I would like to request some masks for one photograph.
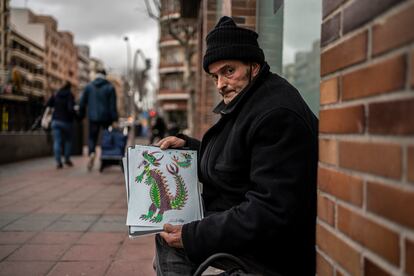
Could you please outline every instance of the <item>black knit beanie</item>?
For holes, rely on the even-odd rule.
[[[235,23],[231,17],[223,16],[214,28],[207,36],[206,39],[207,49],[203,61],[203,68],[208,73],[208,68],[210,64],[220,60],[235,60],[256,62],[263,66],[264,60],[264,54],[257,41],[258,35],[257,33],[251,30],[239,27]]]

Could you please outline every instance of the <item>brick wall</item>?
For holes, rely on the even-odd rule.
[[[323,0],[323,16],[321,48],[320,125],[318,183],[317,269],[318,275],[414,275],[414,0],[388,0]]]

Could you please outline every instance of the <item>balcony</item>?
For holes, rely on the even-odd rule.
[[[176,94],[185,94],[186,92],[182,89],[163,88],[160,88],[159,93],[158,92],[159,96],[161,94],[165,95]]]
[[[159,93],[157,96],[157,100],[188,100],[190,97],[190,95],[186,93],[179,93],[173,92],[175,93]]]
[[[21,59],[21,60],[26,61],[32,64],[42,64],[42,60],[36,58],[30,55],[29,54],[22,51],[21,50],[13,49],[11,53],[11,55]]]

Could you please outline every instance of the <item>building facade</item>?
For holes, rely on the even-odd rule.
[[[77,45],[76,48],[77,48],[78,64],[78,71],[77,69],[78,75],[79,87],[79,91],[83,91],[85,87],[90,81],[90,70],[89,66],[90,62],[90,51],[89,46],[85,45]]]
[[[10,15],[10,20],[7,29],[7,38],[5,42],[3,71],[2,86],[2,90],[0,96],[0,103],[2,111],[2,122],[0,131],[25,131],[33,128],[37,118],[42,112],[42,106],[46,95],[44,90],[45,86],[44,65],[44,45],[37,40],[27,37],[19,24],[15,24],[16,18],[12,8]]]
[[[72,33],[65,31],[58,31],[58,26],[57,22],[53,17],[45,15],[35,15],[29,19],[29,24],[40,24],[44,26],[45,61],[46,89],[47,94],[50,95],[61,87],[65,81],[69,81],[72,85],[74,94],[79,95],[78,86],[79,86],[77,69],[78,65],[77,49],[74,43]]]
[[[315,40],[312,45],[311,51],[302,51],[296,52],[295,57],[294,63],[290,64],[284,66],[283,72],[283,76],[292,84],[298,89],[302,96],[316,116],[319,114],[319,103],[320,65],[320,40]]]
[[[194,98],[193,93],[195,81],[194,77],[195,65],[197,59],[194,53],[189,59],[187,51],[195,52],[196,46],[196,34],[193,35],[185,46],[171,34],[170,27],[171,22],[181,17],[181,5],[179,0],[168,1],[162,1],[160,17],[160,34],[159,49],[160,53],[159,72],[159,90],[157,96],[157,108],[164,116],[167,122],[174,122],[178,124],[181,130],[192,128],[193,124],[194,110],[193,106]],[[196,22],[194,19],[194,30]]]
[[[127,118],[128,114],[127,115],[128,107],[128,99],[125,94],[124,91],[124,82],[122,78],[118,75],[114,74],[108,74],[107,79],[107,80],[111,82],[115,89],[116,93],[116,104],[118,113],[118,117],[123,118]]]
[[[8,40],[9,33],[8,30],[10,18],[10,13],[9,0],[1,0],[0,3],[0,78],[1,90],[3,89],[3,85],[5,85],[7,81],[7,74],[8,58],[7,54]]]
[[[34,42],[20,34],[18,31],[11,29],[10,36],[10,45],[9,49],[11,76],[15,91],[14,94],[21,95],[28,97],[33,97],[44,98],[46,95],[44,90],[45,86],[45,79],[43,67],[44,61],[44,49]]]
[[[104,65],[103,61],[99,59],[92,57],[89,60],[89,78],[90,80],[94,80],[96,77],[97,71],[105,68]]]

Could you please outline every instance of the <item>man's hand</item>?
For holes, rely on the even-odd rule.
[[[164,150],[170,148],[179,148],[185,146],[185,142],[183,139],[173,136],[169,136],[167,137],[162,139],[155,144],[155,146],[159,146],[161,150]]]
[[[177,225],[165,224],[163,228],[165,230],[159,234],[166,241],[169,246],[177,248],[183,248],[183,244],[182,242],[181,235],[182,225]]]

